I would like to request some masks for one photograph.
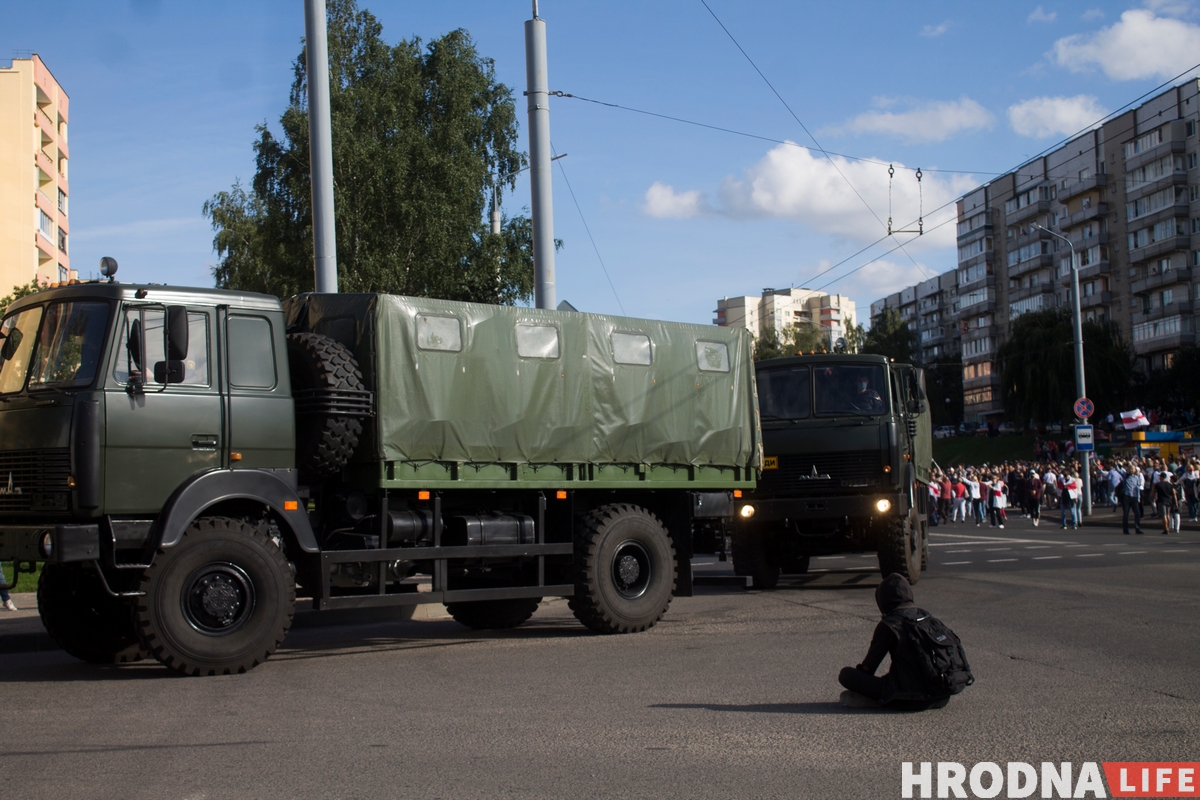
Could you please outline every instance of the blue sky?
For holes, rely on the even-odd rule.
[[[709,323],[718,298],[796,284],[848,294],[864,312],[873,299],[955,266],[954,229],[949,201],[1200,62],[1200,10],[1190,2],[1111,3],[771,2],[706,1],[825,150],[884,162],[832,159],[797,147],[718,132],[570,99],[553,100],[550,131],[564,170],[611,279],[610,287],[562,175],[554,170],[555,234],[566,242],[557,259],[558,297],[590,311]],[[253,177],[254,124],[275,124],[284,108],[304,28],[301,0],[186,3],[169,1],[9,3],[0,26],[0,58],[25,50],[39,53],[71,97],[71,264],[87,277],[105,254],[119,259],[122,279],[211,286],[212,232],[200,206],[215,193]],[[547,22],[551,89],[803,145],[812,141],[699,0],[645,2],[542,0],[539,13]],[[432,3],[359,0],[381,20],[386,40],[434,37],[464,27],[516,95],[524,144],[524,23],[532,11],[526,0],[454,0]],[[813,276],[883,237],[889,212],[887,162],[898,168],[891,186],[891,215],[900,227],[924,211],[926,236],[898,235],[819,278]],[[528,206],[527,181],[504,201],[509,214]],[[924,169],[918,200],[914,167]]]

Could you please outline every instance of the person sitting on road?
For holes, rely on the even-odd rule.
[[[903,614],[916,614],[912,588],[904,576],[894,573],[884,578],[875,590],[875,599],[883,618],[876,626],[866,657],[855,667],[844,667],[839,674],[839,682],[847,691],[842,693],[841,699],[844,704],[854,706],[869,706],[877,704],[903,710],[920,710],[945,707],[950,696],[930,696],[917,665],[909,662],[906,650],[900,647],[900,633]],[[874,675],[886,654],[891,656],[890,670],[882,677]]]

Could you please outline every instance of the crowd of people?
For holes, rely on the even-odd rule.
[[[1078,461],[1069,458],[1063,463],[1053,460],[1022,461],[977,467],[957,466],[934,470],[929,484],[931,525],[982,523],[986,520],[990,527],[1004,528],[1010,512],[1032,520],[1034,527],[1041,525],[1045,511],[1052,524],[1054,515],[1063,529],[1080,527],[1084,488]],[[1150,456],[1142,458],[1091,459],[1090,464],[1091,505],[1122,509],[1123,532],[1129,534],[1131,519],[1137,534],[1143,533],[1142,521],[1145,516],[1160,521],[1163,535],[1179,531],[1183,512],[1195,523],[1200,506],[1200,462]]]

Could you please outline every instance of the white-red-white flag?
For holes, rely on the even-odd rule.
[[[1140,409],[1135,409],[1121,413],[1121,420],[1125,429],[1132,429],[1149,425],[1148,421]]]

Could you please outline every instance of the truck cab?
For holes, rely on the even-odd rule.
[[[873,355],[813,354],[756,362],[756,379],[765,460],[757,488],[745,496],[736,519],[733,540],[735,571],[753,577],[756,588],[774,588],[781,573],[805,573],[813,556],[850,552],[876,552],[883,575],[898,571],[914,583],[919,579],[927,547],[927,487],[932,456],[929,409],[921,369]]]

